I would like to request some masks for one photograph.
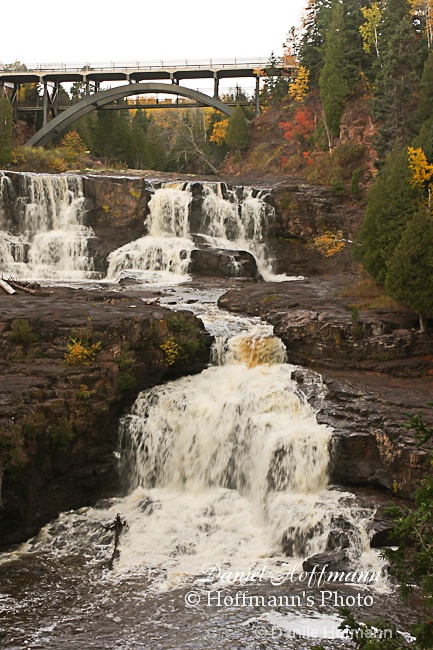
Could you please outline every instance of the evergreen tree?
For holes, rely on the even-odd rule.
[[[130,120],[129,111],[123,110],[101,110],[97,112],[97,119],[94,140],[95,153],[100,156],[108,162],[126,162],[130,157]]]
[[[324,60],[324,66],[321,73],[319,83],[321,100],[323,105],[327,127],[334,136],[339,136],[341,119],[343,111],[344,103],[349,93],[349,87],[344,71],[345,35],[343,5],[339,2],[333,7],[332,18],[326,40]]]
[[[283,75],[283,71],[280,66],[281,60],[274,55],[273,51],[264,70],[265,76],[265,80],[264,87],[261,93],[262,104],[266,105],[280,102],[283,98],[287,96],[288,88],[288,80]]]
[[[360,26],[364,23],[364,17],[360,8],[366,3],[359,0],[342,0],[343,11],[344,15],[344,36],[342,41],[343,53],[343,64],[342,73],[345,78],[351,92],[355,90],[360,78],[361,71],[370,74],[374,58],[372,54],[366,52],[363,47],[363,41],[360,30]]]
[[[407,150],[395,146],[376,179],[370,191],[364,220],[357,234],[357,241],[359,246],[355,248],[355,255],[362,263],[367,272],[371,274],[375,280],[381,284],[385,282],[388,261],[390,260],[408,222],[413,216],[418,207],[420,199],[418,192],[411,185],[411,173],[409,168]]]
[[[419,121],[423,123],[433,117],[433,51],[430,51],[428,57],[425,61],[420,85],[420,94],[418,114]]]
[[[301,64],[310,71],[310,82],[314,84],[318,83],[323,64],[324,47],[326,38],[326,33],[330,23],[332,15],[331,6],[331,0],[310,0],[304,15],[302,29],[303,34],[297,54]]]
[[[225,140],[226,144],[231,148],[233,148],[239,151],[244,149],[247,147],[249,138],[248,128],[248,124],[242,109],[238,103],[229,119]]]
[[[416,148],[421,147],[425,153],[426,159],[428,163],[433,163],[433,117],[426,121],[423,125],[418,136],[414,139],[413,143],[413,147]]]
[[[12,106],[9,100],[5,97],[1,97],[0,100],[0,166],[6,166],[11,162],[13,129],[13,115]]]
[[[74,123],[73,127],[78,133],[85,144],[87,149],[91,152],[92,155],[95,155],[95,137],[97,129],[98,119],[98,111],[92,111]]]
[[[168,150],[165,143],[166,141],[166,130],[157,123],[156,119],[151,119],[147,131],[147,145],[150,158],[152,162],[152,169],[160,171],[166,171],[168,166]],[[174,109],[166,109],[170,111]]]
[[[383,161],[397,140],[403,145],[409,144],[417,129],[415,116],[417,103],[417,97],[422,69],[424,48],[423,43],[418,40],[413,25],[410,5],[407,0],[388,0],[385,5],[380,28],[379,47],[381,58],[376,79],[372,113],[373,119],[379,123],[379,136],[375,144],[379,161]]]
[[[425,331],[425,317],[433,317],[433,222],[431,214],[422,206],[407,226],[397,247],[389,263],[386,278],[386,289],[395,300],[418,313],[420,318],[420,331]]]
[[[137,110],[131,124],[131,138],[130,159],[129,164],[136,169],[152,169],[153,162],[148,143],[147,131],[150,121],[145,110]]]

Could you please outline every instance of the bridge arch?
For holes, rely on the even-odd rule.
[[[44,146],[69,127],[76,121],[90,112],[112,102],[128,96],[150,93],[162,93],[183,96],[220,111],[229,116],[232,114],[233,109],[217,99],[200,92],[176,84],[156,83],[133,83],[103,91],[101,91],[87,97],[63,112],[50,121],[27,141],[26,146]]]

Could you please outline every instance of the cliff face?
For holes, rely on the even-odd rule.
[[[209,338],[200,322],[189,312],[175,314],[167,309],[146,305],[141,296],[58,290],[46,297],[0,297],[2,312],[0,320],[0,368],[3,379],[0,403],[0,457],[3,463],[0,520],[0,545],[21,541],[36,533],[41,526],[61,511],[88,505],[101,496],[118,493],[119,488],[114,454],[119,416],[126,411],[139,391],[160,382],[165,378],[203,370],[208,360]],[[176,343],[174,358],[167,356],[167,343]]]

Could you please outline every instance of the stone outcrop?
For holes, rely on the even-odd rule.
[[[375,370],[401,376],[421,376],[433,369],[433,341],[418,331],[418,316],[412,312],[383,310],[362,311],[354,315],[344,300],[335,295],[335,287],[325,278],[316,278],[313,280],[259,284],[239,290],[231,290],[219,299],[219,306],[233,311],[261,317],[273,325],[275,334],[281,338],[286,345],[290,362],[314,368],[350,369]]]
[[[251,278],[257,280],[262,279],[258,271],[256,261],[254,257],[251,253],[244,251],[222,249],[203,245],[199,245],[200,247],[191,252],[190,274],[197,275],[224,277],[238,277]]]
[[[142,294],[102,293],[59,289],[45,297],[21,296],[1,297],[0,338],[0,368],[2,379],[0,402],[0,459],[3,463],[0,520],[0,546],[26,539],[60,511],[92,504],[98,497],[118,493],[119,488],[114,454],[119,416],[127,410],[140,390],[179,375],[201,371],[208,363],[210,340],[201,323],[189,312],[173,312],[156,304],[145,305]]]

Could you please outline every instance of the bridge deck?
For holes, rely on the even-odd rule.
[[[16,84],[27,83],[57,82],[58,83],[79,81],[83,82],[92,81],[100,82],[107,81],[128,81],[135,82],[168,79],[174,81],[185,79],[253,77],[257,77],[257,70],[263,70],[267,65],[268,60],[260,57],[252,57],[248,59],[225,59],[162,61],[128,62],[118,63],[114,62],[98,63],[58,63],[32,64],[28,66],[26,70],[12,71],[5,69],[0,69],[0,82],[8,82]],[[290,56],[290,62],[286,59],[277,66],[280,68],[296,69],[298,65]]]

